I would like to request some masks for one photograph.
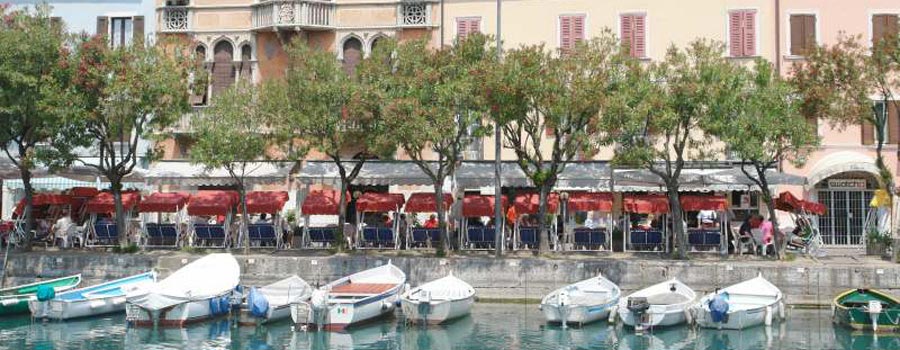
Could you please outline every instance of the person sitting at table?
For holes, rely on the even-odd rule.
[[[431,214],[429,218],[424,223],[423,227],[427,229],[433,229],[438,228],[439,224],[435,214]]]
[[[765,247],[769,244],[774,244],[775,234],[773,223],[768,219],[764,218],[759,227],[762,234],[762,246]],[[768,251],[763,251],[762,254],[768,254]]]
[[[392,217],[388,214],[384,214],[382,217],[383,225],[384,227],[388,227],[389,228],[393,226],[393,221]]]
[[[717,215],[716,211],[712,210],[702,210],[698,212],[697,218],[700,228],[707,229],[712,229],[716,228],[717,219]]]
[[[640,220],[638,222],[636,226],[637,229],[642,230],[648,231],[653,229],[654,214],[648,214]]]
[[[752,245],[753,240],[752,229],[759,227],[762,218],[758,215],[749,215],[744,221],[739,228],[738,233],[738,238],[737,238],[740,243],[749,243]]]
[[[592,212],[587,212],[587,215],[583,226],[590,229],[594,229],[598,227],[599,223],[594,220],[594,213]]]

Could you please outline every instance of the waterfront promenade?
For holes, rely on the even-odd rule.
[[[802,306],[827,306],[836,294],[846,289],[863,287],[883,289],[896,294],[900,292],[900,266],[868,255],[856,248],[831,249],[828,256],[815,260],[799,255],[792,261],[778,261],[752,256],[693,255],[689,261],[672,260],[653,254],[615,253],[586,255],[570,254],[555,254],[537,257],[530,253],[510,254],[498,259],[486,253],[457,254],[442,258],[406,251],[355,251],[344,254],[329,254],[325,252],[287,251],[274,252],[259,250],[247,255],[235,255],[242,266],[242,284],[262,285],[295,273],[316,287],[334,279],[390,261],[408,273],[410,285],[415,285],[444,276],[450,271],[473,285],[481,301],[534,302],[555,288],[602,273],[620,286],[626,293],[675,276],[702,294],[761,274],[783,290],[788,304]],[[119,254],[97,251],[48,251],[39,250],[27,253],[10,253],[4,286],[30,281],[37,277],[55,277],[82,272],[86,284],[93,284],[157,268],[163,277],[201,255],[175,251],[152,251],[129,254]]]

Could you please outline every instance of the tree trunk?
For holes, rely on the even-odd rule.
[[[113,194],[115,210],[115,218],[117,229],[119,233],[119,243],[120,247],[125,248],[128,244],[129,233],[126,225],[127,225],[124,208],[121,195],[122,195],[122,187],[121,180],[114,176],[108,177],[110,181],[112,194]]]
[[[449,232],[449,228],[446,221],[446,217],[444,205],[444,196],[442,189],[443,181],[438,181],[433,184],[435,192],[436,208],[439,224],[441,231],[441,238],[442,242],[440,242],[443,252],[449,252],[451,249],[450,243],[451,241]]]
[[[674,232],[675,241],[673,243],[673,255],[680,259],[687,259],[687,239],[683,217],[682,208],[680,202],[680,196],[678,192],[679,187],[677,183],[667,183],[670,212],[672,216],[672,229]]]
[[[549,233],[548,224],[546,219],[547,215],[547,206],[548,195],[552,187],[552,182],[548,181],[540,186],[539,191],[539,202],[538,219],[539,227],[538,232],[539,253],[544,253],[550,251],[549,242],[550,234],[556,234],[555,232]]]
[[[348,185],[346,179],[342,177],[341,181],[338,214],[339,218],[338,227],[338,232],[335,237],[336,243],[335,241],[336,247],[339,252],[344,250],[344,243],[345,239],[344,234],[344,230],[346,222],[347,191]]]
[[[239,240],[238,244],[242,245],[244,254],[249,254],[250,245],[249,236],[249,218],[247,210],[246,193],[246,188],[241,184],[238,188],[240,198],[241,218],[241,223],[239,229]]]
[[[33,207],[34,190],[31,181],[31,173],[29,169],[23,167],[20,168],[20,172],[25,192],[25,206],[22,214],[24,218],[24,234],[25,232],[24,241],[19,249],[23,251],[29,251],[31,248],[31,242],[33,238],[32,231],[35,227],[35,223]],[[7,240],[7,245],[8,243],[9,237],[8,235]]]

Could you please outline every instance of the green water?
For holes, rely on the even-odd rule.
[[[847,330],[833,328],[830,322],[830,310],[792,310],[787,322],[769,328],[759,327],[741,332],[733,331],[695,330],[679,327],[656,332],[651,335],[635,336],[627,329],[600,323],[579,329],[545,326],[536,305],[476,304],[471,316],[445,326],[425,328],[403,325],[402,316],[354,329],[346,333],[292,332],[287,322],[260,328],[232,328],[227,321],[210,322],[183,329],[157,330],[126,328],[123,315],[61,323],[32,324],[29,318],[1,319],[0,324],[0,349],[111,349],[226,349],[230,350],[305,349],[456,349],[460,350],[491,349],[616,349],[620,350],[657,349],[687,349],[698,350],[747,349],[812,350],[823,349],[900,350],[900,337],[853,334]]]

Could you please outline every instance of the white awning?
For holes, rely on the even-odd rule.
[[[222,186],[233,185],[234,181],[226,169],[222,168],[212,169],[207,169],[202,165],[181,161],[165,161],[152,164],[145,178],[148,184],[157,185],[165,184],[187,186]],[[288,162],[250,162],[245,169],[245,178],[248,184],[276,184],[286,182],[294,163]]]
[[[384,161],[368,160],[363,165],[353,183],[360,185],[431,185],[432,181],[416,164],[410,161]],[[320,184],[334,186],[338,186],[340,182],[340,176],[339,169],[333,161],[306,161],[297,175],[298,182],[305,184]],[[345,166],[346,172],[350,172],[355,164],[348,160]]]
[[[745,175],[739,165],[714,168],[693,168],[683,169],[679,179],[681,191],[690,192],[720,192],[758,190],[758,185]],[[660,192],[666,190],[666,186],[659,176],[644,169],[616,169],[616,192]],[[768,170],[766,176],[769,186],[784,185],[803,185],[807,182],[804,177],[785,173],[774,170]],[[755,170],[748,169],[751,175],[755,175]]]

